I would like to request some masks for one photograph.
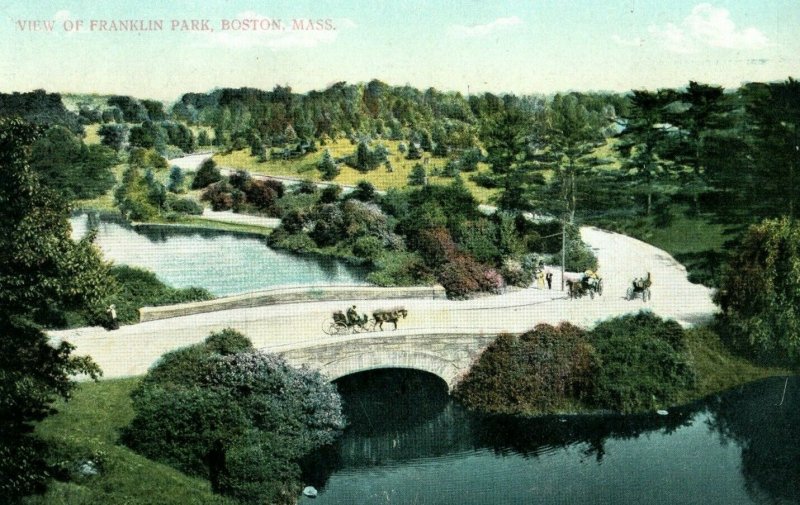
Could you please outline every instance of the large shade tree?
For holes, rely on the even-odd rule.
[[[42,329],[55,311],[74,309],[96,314],[101,313],[111,282],[99,252],[92,244],[92,236],[79,241],[71,240],[67,203],[53,191],[44,187],[29,166],[30,147],[37,137],[37,129],[20,120],[0,120],[0,294],[0,402],[0,494],[4,500],[13,501],[23,495],[42,490],[46,484],[47,470],[42,457],[42,447],[31,435],[35,423],[53,413],[52,403],[58,398],[68,398],[74,385],[73,374],[86,374],[95,378],[101,370],[88,358],[72,356],[73,346],[67,342],[51,343]]]

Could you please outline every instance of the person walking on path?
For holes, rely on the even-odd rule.
[[[545,277],[544,271],[540,268],[536,270],[537,287],[540,289],[544,289]]]
[[[115,330],[119,329],[119,324],[117,318],[116,308],[114,304],[111,304],[106,311],[108,316],[107,329],[110,330]]]
[[[548,288],[550,291],[552,288],[553,273],[549,271],[545,274],[545,276]]]

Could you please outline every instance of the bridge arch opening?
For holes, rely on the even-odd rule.
[[[367,433],[388,432],[412,425],[424,423],[440,414],[447,404],[449,399],[448,385],[443,379],[430,372],[407,368],[390,368],[383,367],[348,374],[333,381],[342,397],[344,413],[348,420],[349,430]]]
[[[358,354],[349,354],[340,359],[327,363],[321,367],[321,370],[332,382],[344,376],[359,372],[385,368],[400,369],[412,369],[430,373],[440,378],[446,383],[448,390],[451,390],[460,372],[453,362],[449,361],[438,355],[420,350],[395,350],[381,349],[376,352],[365,352]]]

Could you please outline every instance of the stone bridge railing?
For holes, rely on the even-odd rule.
[[[139,318],[142,322],[209,312],[279,304],[326,301],[419,298],[443,299],[447,295],[441,285],[426,287],[408,287],[386,288],[371,286],[303,286],[278,288],[218,298],[212,300],[153,307],[143,307],[139,309]]]

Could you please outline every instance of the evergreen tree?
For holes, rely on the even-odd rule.
[[[427,178],[425,168],[421,164],[417,163],[412,169],[409,175],[408,180],[409,185],[424,185]]]
[[[327,148],[323,154],[322,159],[318,165],[318,168],[324,180],[332,180],[339,175],[340,171],[338,166],[331,155],[329,150]]]
[[[168,190],[173,193],[183,193],[183,185],[185,181],[185,177],[182,170],[177,166],[173,166],[170,171],[169,178]]]
[[[191,185],[191,189],[202,189],[212,184],[221,180],[222,176],[213,159],[209,158],[203,162],[197,171]]]
[[[406,159],[413,160],[422,159],[422,153],[416,143],[412,142],[409,142],[408,148],[406,156]]]
[[[669,128],[666,121],[667,107],[674,99],[674,94],[670,92],[663,92],[634,91],[631,100],[631,107],[624,130],[615,148],[623,157],[622,168],[633,182],[633,190],[646,194],[645,212],[647,216],[651,214],[654,193],[669,184],[677,184],[678,180],[670,180],[670,163],[661,156],[668,142]]]

